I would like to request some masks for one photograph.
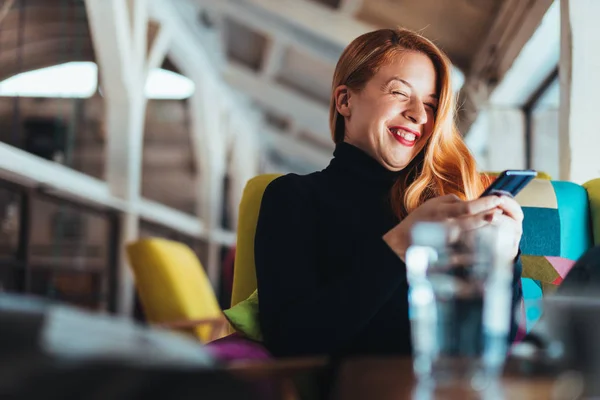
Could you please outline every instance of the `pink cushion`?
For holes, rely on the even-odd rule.
[[[206,346],[207,351],[216,359],[223,362],[246,360],[267,360],[272,359],[271,355],[261,343],[250,340],[237,333],[232,334],[209,343]]]

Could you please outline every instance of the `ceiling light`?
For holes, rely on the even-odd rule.
[[[98,87],[98,69],[96,64],[92,62],[71,62],[18,74],[0,82],[0,96],[11,97],[79,98],[88,98],[94,95]],[[179,74],[156,67],[150,73],[145,86],[145,94],[150,99],[172,99],[179,100],[188,98],[195,92],[195,86],[193,81]]]

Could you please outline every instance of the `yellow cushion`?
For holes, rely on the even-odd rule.
[[[137,289],[147,318],[150,323],[160,323],[189,320],[222,317],[222,313],[212,287],[201,264],[196,256],[190,248],[184,244],[163,239],[153,238],[138,241],[128,246],[127,251],[134,275]],[[203,341],[208,341],[211,333],[211,328],[207,326],[194,328],[193,332]]]
[[[582,186],[587,190],[590,205],[590,209],[592,220],[592,225],[594,240],[595,245],[600,245],[600,178],[597,178],[586,183]]]
[[[554,209],[558,209],[558,203],[554,188],[551,181],[536,178],[529,183],[515,198],[522,207],[536,207]]]
[[[234,270],[234,279],[233,283],[231,305],[232,307],[249,297],[257,288],[254,257],[254,244],[255,234],[262,197],[266,188],[273,180],[282,175],[276,174],[266,174],[255,177],[249,180],[246,186],[240,203],[239,212],[236,251]]]

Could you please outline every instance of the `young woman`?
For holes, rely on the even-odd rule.
[[[467,229],[477,229],[487,224],[495,224],[511,239],[504,251],[516,260],[514,271],[514,303],[521,299],[519,280],[521,271],[518,257],[523,215],[518,203],[510,198],[488,197],[476,199],[486,186],[454,123],[455,106],[450,78],[450,61],[432,42],[411,31],[384,29],[365,34],[354,40],[343,52],[334,73],[330,109],[331,133],[336,146],[331,164],[322,171],[303,176],[291,174],[278,178],[269,185],[263,197],[256,234],[255,249],[261,325],[267,348],[278,356],[325,354],[337,356],[356,354],[411,354],[411,341],[408,311],[406,267],[403,261],[412,225],[420,221],[457,221]]]

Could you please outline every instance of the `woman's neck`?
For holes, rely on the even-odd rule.
[[[385,184],[391,187],[402,173],[402,171],[391,171],[387,169],[379,163],[367,153],[361,149],[347,142],[343,142],[336,145],[334,153],[334,158],[331,162],[330,167],[343,173],[352,175],[363,180]]]

